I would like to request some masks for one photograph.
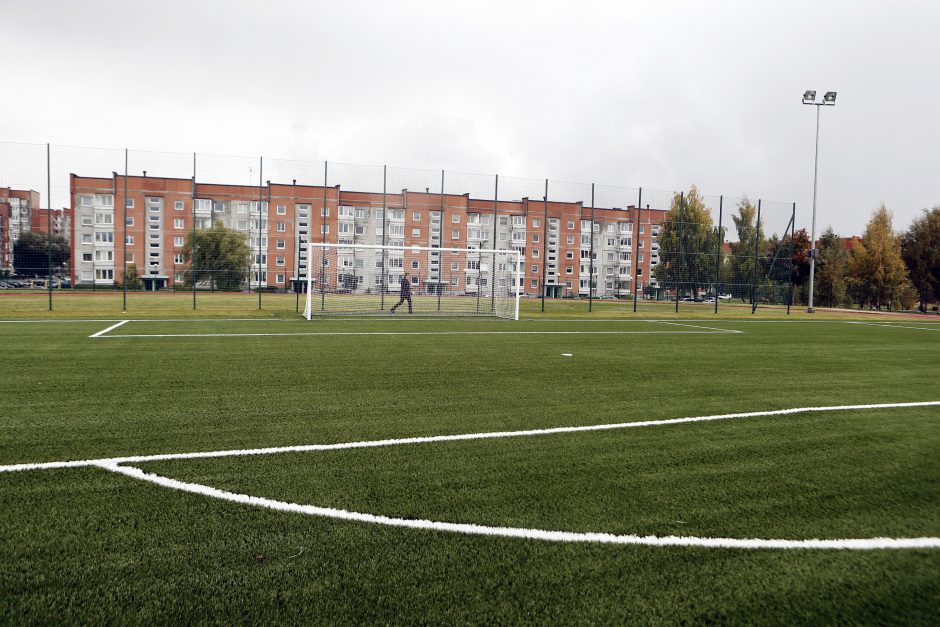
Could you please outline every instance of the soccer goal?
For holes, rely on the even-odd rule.
[[[301,275],[306,271],[306,303],[304,315],[308,320],[316,316],[333,315],[382,316],[491,316],[518,320],[519,298],[522,288],[522,254],[515,250],[442,248],[410,246],[308,243],[300,258]]]

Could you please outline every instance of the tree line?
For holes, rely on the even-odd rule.
[[[765,225],[760,223],[756,206],[745,196],[739,201],[731,216],[737,235],[737,241],[727,242],[727,227],[715,225],[700,192],[694,185],[688,193],[675,195],[660,230],[660,262],[653,272],[661,287],[678,297],[685,295],[697,297],[703,292],[717,296],[719,291],[746,302],[806,303],[808,299],[811,245],[806,229],[795,229],[791,221],[783,233],[767,235]],[[830,227],[821,234],[816,251],[814,304],[826,307],[867,307],[879,309],[910,309],[917,305],[923,311],[940,299],[940,206],[924,210],[905,232],[893,231],[891,214],[883,204],[873,212],[861,240],[851,240],[851,246]]]

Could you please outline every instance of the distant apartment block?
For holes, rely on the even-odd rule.
[[[295,279],[305,279],[308,268],[306,245],[309,241],[339,244],[378,244],[440,248],[513,249],[521,251],[524,261],[522,286],[525,294],[539,295],[544,284],[547,296],[588,295],[593,275],[595,296],[626,296],[634,291],[634,276],[641,287],[656,286],[651,270],[659,261],[658,233],[666,212],[633,207],[592,209],[579,202],[555,202],[523,198],[511,201],[476,199],[469,195],[437,194],[404,190],[389,194],[271,182],[262,187],[225,184],[194,183],[191,179],[127,176],[117,174],[105,178],[71,175],[72,280],[74,285],[122,282],[124,269],[133,263],[146,286],[159,289],[183,284],[186,265],[183,254],[187,233],[219,223],[242,233],[253,251],[250,272],[250,285],[289,289]],[[418,278],[418,286],[434,286],[446,274],[453,289],[474,293],[492,279],[480,268],[459,268],[444,272],[432,254],[426,262],[409,258],[409,272]],[[382,268],[360,275],[364,280],[382,286]],[[392,274],[403,270],[390,265],[384,285],[398,285]]]
[[[31,230],[31,216],[39,212],[40,196],[38,192],[30,190],[17,190],[9,188],[0,188],[0,273],[12,273],[13,265],[13,247],[22,234]]]

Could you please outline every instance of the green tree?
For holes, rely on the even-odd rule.
[[[49,238],[47,233],[35,232],[27,232],[20,235],[13,246],[13,263],[15,274],[23,276],[41,276],[47,274],[49,262]],[[53,235],[51,242],[51,260],[53,272],[61,270],[69,260],[70,254],[70,248],[68,242],[61,236]]]
[[[139,290],[142,286],[138,270],[135,264],[128,264],[125,271],[125,279],[127,282],[127,288],[131,290]]]
[[[901,253],[908,269],[910,278],[917,291],[922,310],[926,311],[928,303],[940,299],[940,205],[930,210],[925,209],[922,216],[914,220],[909,229],[901,237]]]
[[[842,239],[830,226],[822,233],[817,252],[814,288],[814,302],[825,307],[839,307],[846,304],[849,256],[846,250]]]
[[[739,201],[736,214],[731,214],[738,236],[738,241],[730,243],[730,254],[726,267],[725,281],[731,294],[744,302],[751,295],[751,284],[758,269],[755,265],[755,246],[758,247],[758,260],[766,254],[767,248],[767,242],[764,236],[762,225],[759,233],[756,223],[757,209],[746,196]]]
[[[697,297],[701,288],[713,284],[716,265],[717,245],[721,236],[713,226],[711,215],[697,187],[693,186],[687,195],[675,194],[672,204],[666,215],[659,234],[660,254],[661,260],[654,270],[657,279],[665,288],[675,285],[680,289],[690,290]]]
[[[860,308],[868,304],[878,309],[885,305],[889,309],[903,305],[903,301],[909,300],[912,287],[908,277],[907,268],[901,256],[900,240],[892,230],[892,220],[890,212],[883,205],[873,212],[872,218],[867,225],[862,241],[854,250],[849,262],[850,276],[850,284],[854,289]]]
[[[218,289],[225,291],[236,291],[242,288],[250,262],[252,252],[242,233],[226,228],[220,223],[216,223],[212,228],[189,233],[183,251],[184,259],[190,266],[185,273],[185,282],[190,287],[195,283],[206,282]]]

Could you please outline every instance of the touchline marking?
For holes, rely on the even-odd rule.
[[[887,328],[896,328],[920,330],[931,331],[940,331],[940,325],[936,328],[919,327],[899,324],[891,323],[879,323],[869,322],[851,321],[847,324],[869,326],[873,326]],[[921,324],[934,324],[929,322]]]
[[[448,532],[469,535],[501,537],[572,543],[597,543],[608,544],[742,549],[808,549],[849,550],[906,549],[940,549],[940,537],[899,538],[813,539],[800,540],[747,538],[722,538],[683,536],[655,536],[621,535],[592,532],[574,532],[447,522],[418,519],[404,519],[319,506],[300,504],[231,492],[205,485],[185,482],[146,472],[138,468],[122,466],[112,463],[99,463],[98,466],[113,472],[168,488],[236,503],[294,513],[395,527]]]
[[[315,444],[243,449],[145,455],[79,460],[27,463],[0,466],[0,473],[95,466],[106,464],[142,463],[160,461],[260,455],[339,450],[404,445],[547,435],[612,430],[653,426],[658,426],[748,418],[819,412],[940,406],[940,401],[809,407],[655,420],[508,431],[413,437],[327,444]]]
[[[378,331],[372,332],[295,332],[273,333],[200,333],[178,334],[131,334],[105,335],[97,334],[90,336],[97,339],[112,338],[184,338],[207,337],[265,337],[288,336],[451,336],[474,335],[624,335],[657,334],[682,335],[687,334],[743,334],[743,331],[733,330],[713,330],[709,331],[435,331],[389,332]]]
[[[91,338],[95,338],[100,337],[112,330],[117,328],[131,321],[129,320],[123,320],[119,322],[96,333],[89,336]]]

